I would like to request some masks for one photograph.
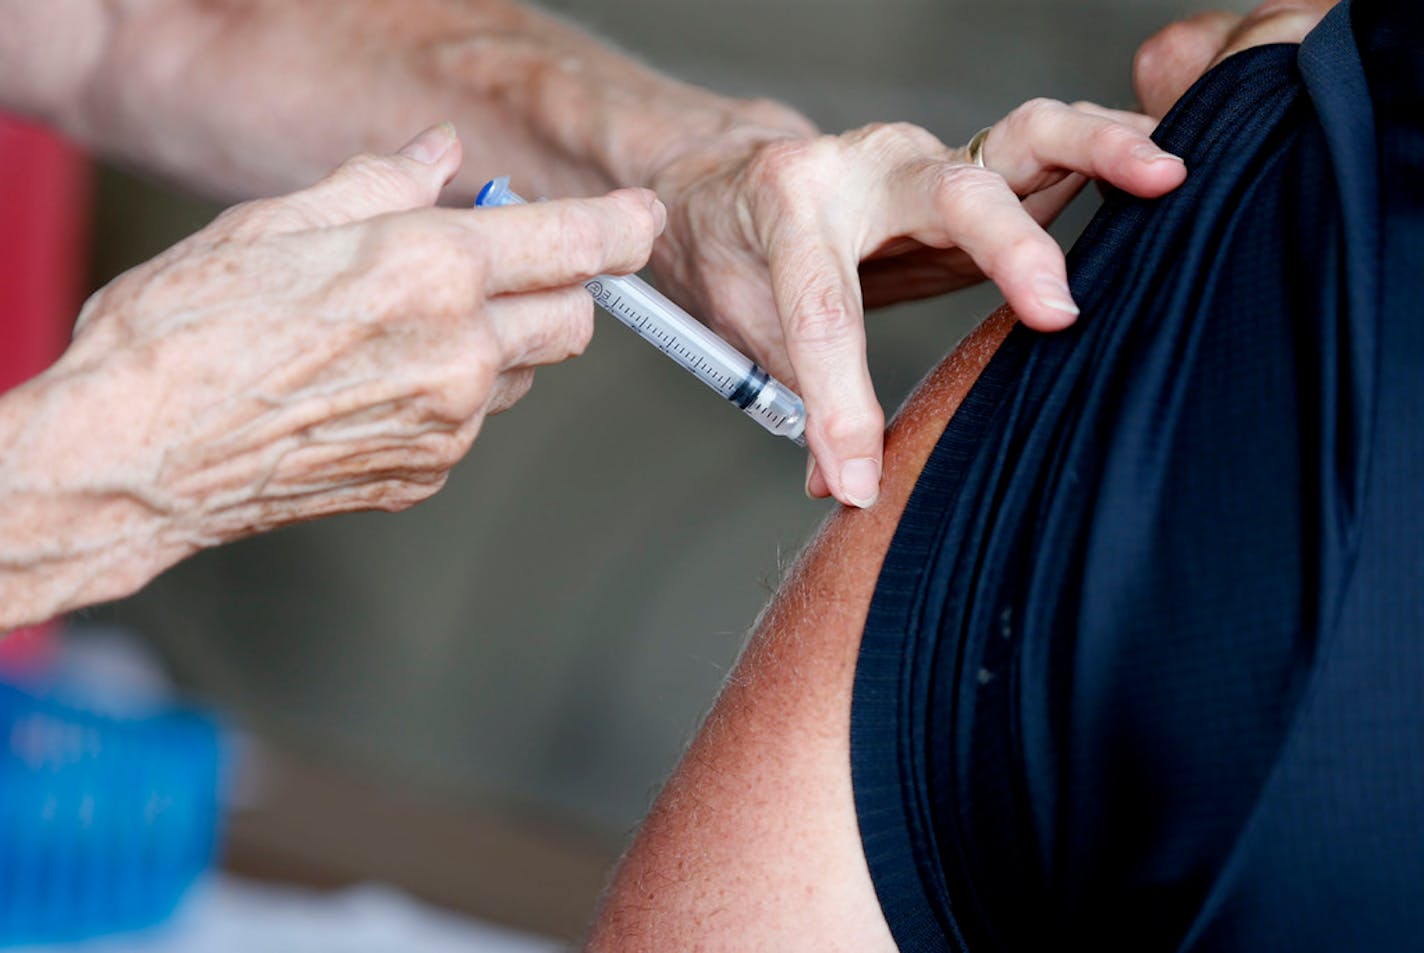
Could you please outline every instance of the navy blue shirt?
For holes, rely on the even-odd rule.
[[[1232,58],[1199,81],[1157,131],[1162,146],[1187,158],[1191,176],[1181,190],[1154,202],[1113,194],[1069,258],[1081,320],[1055,336],[1015,329],[947,427],[911,499],[882,571],[864,635],[852,714],[852,767],[863,842],[881,904],[902,951],[1074,948],[1207,951],[1424,949],[1424,3],[1357,0],[1338,6],[1301,46],[1263,46]]]

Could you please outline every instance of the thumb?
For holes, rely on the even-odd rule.
[[[423,131],[393,155],[361,154],[348,159],[322,180],[309,188],[288,196],[286,201],[296,205],[313,227],[342,225],[384,214],[428,207],[435,203],[442,189],[458,171],[462,158],[462,149],[453,124],[444,122]]]

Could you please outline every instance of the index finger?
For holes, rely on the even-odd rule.
[[[768,246],[768,266],[785,337],[787,356],[808,411],[806,439],[826,488],[843,503],[866,509],[878,499],[883,449],[884,414],[876,398],[868,367],[860,287],[855,266],[824,236],[783,225]],[[820,488],[808,480],[808,493]]]
[[[647,263],[653,243],[666,224],[667,211],[652,191],[641,189],[618,190],[600,198],[572,199],[453,213],[478,246],[477,252],[486,266],[485,291],[490,295],[544,290],[578,284],[602,273],[627,274],[637,270]]]
[[[1150,118],[1105,109],[1089,103],[1066,104],[1050,100],[1035,100],[1014,111],[991,130],[981,152],[986,165],[1005,179],[1017,195],[1026,196],[1057,184],[1071,171],[1107,182],[1140,197],[1155,198],[1178,187],[1188,174],[1181,159],[1163,150],[1149,137],[1154,123]]]

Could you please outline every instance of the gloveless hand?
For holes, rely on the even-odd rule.
[[[1089,178],[1103,180],[1142,197],[1163,195],[1186,180],[1185,165],[1151,143],[1152,120],[1136,114],[1037,99],[995,125],[982,145],[986,169],[970,163],[966,149],[950,148],[923,129],[908,124],[872,125],[837,136],[795,136],[701,148],[668,162],[652,182],[671,212],[668,230],[654,253],[654,265],[663,288],[803,396],[808,411],[808,492],[858,506],[871,506],[878,494],[885,415],[875,396],[867,367],[863,309],[942,293],[992,278],[1026,325],[1044,331],[1064,328],[1078,315],[1067,285],[1065,254],[1044,229]]]
[[[598,273],[628,273],[643,265],[666,218],[662,205],[648,190],[624,190],[604,197],[477,212],[430,208],[460,163],[461,149],[450,126],[428,130],[396,155],[356,157],[308,190],[234,207],[194,236],[100,290],[83,309],[73,344],[55,367],[7,401],[7,446],[0,487],[8,501],[1,578],[38,578],[65,591],[35,606],[34,617],[126,592],[199,548],[316,517],[362,509],[401,510],[433,494],[470,446],[486,416],[508,408],[528,390],[534,368],[580,354],[592,332],[592,305],[580,282]]]

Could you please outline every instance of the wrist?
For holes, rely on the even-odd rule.
[[[0,630],[37,621],[83,606],[128,595],[191,551],[170,539],[167,504],[146,482],[151,468],[142,441],[135,441],[125,391],[106,369],[75,367],[64,362],[0,399],[0,441],[7,449],[0,470]]]
[[[812,122],[790,107],[772,100],[733,100],[717,97],[700,112],[680,111],[674,116],[648,118],[630,139],[626,155],[614,158],[627,184],[661,190],[700,173],[743,159],[765,143],[783,139],[816,136],[819,131]]]
[[[814,125],[790,107],[767,100],[744,100],[720,95],[661,74],[555,18],[520,7],[491,3],[450,39],[442,39],[416,49],[415,71],[426,73],[426,86],[454,94],[476,118],[500,117],[490,134],[505,137],[512,153],[525,145],[544,159],[533,168],[518,170],[530,189],[552,195],[567,194],[568,188],[601,189],[652,186],[662,168],[691,152],[707,150],[730,140],[763,140],[816,133]],[[481,129],[466,136],[475,141]]]

